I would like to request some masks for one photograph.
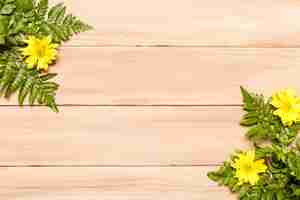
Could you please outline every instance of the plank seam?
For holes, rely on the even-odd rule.
[[[121,48],[217,48],[224,49],[228,48],[243,49],[299,49],[300,47],[300,45],[288,46],[282,46],[278,45],[268,46],[269,45],[263,46],[265,45],[259,46],[246,46],[240,45],[242,46],[234,45],[163,45],[165,44],[157,45],[107,45],[109,44],[105,45],[106,44],[102,45],[64,45],[60,47],[63,48],[99,48],[112,47]]]
[[[241,107],[244,105],[240,104],[58,104],[59,107]],[[32,105],[34,106],[28,105],[24,105],[20,108],[35,107],[46,107],[42,105]],[[21,106],[17,105],[0,105],[0,109],[2,107],[15,107],[19,108]]]
[[[71,167],[78,168],[84,168],[88,167],[95,168],[119,168],[124,167],[124,168],[128,167],[135,168],[149,168],[147,167],[156,168],[171,168],[190,167],[217,167],[222,165],[220,164],[190,164],[192,165],[184,164],[178,164],[180,165],[175,164],[171,165],[0,165],[0,168],[67,168]]]

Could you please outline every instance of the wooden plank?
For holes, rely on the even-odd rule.
[[[42,108],[22,109],[14,107],[1,107],[0,166],[45,165],[104,165],[108,166],[115,165],[130,166],[153,165],[208,165],[222,163],[235,149],[248,147],[243,130],[238,123],[242,111],[237,107],[63,107],[60,114],[51,113]]]
[[[105,48],[63,48],[57,65],[50,69],[59,73],[59,81],[62,86],[58,93],[58,104],[113,105],[184,105],[242,104],[238,86],[243,85],[269,95],[276,89],[287,87],[294,87],[300,92],[300,82],[298,74],[300,74],[300,49],[296,48],[279,49],[261,48],[249,49],[231,48],[165,48],[103,47]],[[17,105],[16,98],[12,98],[9,102],[1,99],[0,104],[4,105],[11,104]]]
[[[146,0],[131,0],[129,4],[127,1],[112,0],[108,1],[104,0],[88,0],[82,3],[82,0],[68,0],[67,4],[70,10],[95,27],[95,30],[87,33],[75,38],[69,45],[182,45],[221,46],[241,46],[264,47],[299,46],[300,42],[300,23],[296,20],[300,18],[300,2],[293,0],[279,0],[275,2],[272,0],[255,0],[251,1],[233,0],[222,1],[216,0],[163,0],[154,0],[150,1]],[[53,4],[62,0],[52,0]]]
[[[144,167],[144,168],[127,167],[115,168],[67,168],[0,168],[1,181],[0,186],[0,194],[3,199],[10,200],[20,199],[25,200],[74,200],[85,199],[94,200],[98,199],[125,200],[129,199],[134,200],[183,200],[209,200],[214,199],[225,200],[232,200],[237,199],[224,188],[217,187],[214,183],[210,182],[206,176],[207,172],[213,169],[212,167],[153,168]]]

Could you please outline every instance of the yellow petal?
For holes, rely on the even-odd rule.
[[[247,152],[247,155],[248,159],[254,161],[255,157],[255,151],[251,150]]]
[[[38,68],[39,70],[43,70],[47,71],[48,69],[48,65],[47,61],[40,59],[38,62]]]
[[[255,164],[255,170],[256,168],[257,172],[261,173],[266,171],[267,170],[267,166],[265,165],[265,161],[262,159],[255,161],[254,166]]]

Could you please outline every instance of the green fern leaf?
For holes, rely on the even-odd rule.
[[[44,18],[46,17],[48,9],[48,2],[49,4],[48,0],[40,0],[37,4],[36,8],[36,12],[39,18],[45,19]]]
[[[70,14],[66,14],[66,8],[63,3],[59,3],[51,8],[48,13],[48,16],[44,23],[43,23],[41,27],[40,32],[45,35],[51,35],[55,42],[58,43],[69,40],[72,35],[89,30],[93,28],[80,20],[76,17]]]
[[[53,111],[58,112],[58,109],[55,100],[56,92],[60,86],[56,83],[51,81],[57,74],[47,74],[41,75],[40,72],[35,69],[28,69],[26,65],[17,62],[15,63],[7,63],[7,65],[0,65],[0,78],[1,82],[0,86],[2,93],[8,99],[12,94],[17,93],[18,95],[18,101],[20,106],[24,105],[26,99],[28,98],[29,104],[32,105],[38,104],[47,106],[53,110]],[[9,57],[6,59],[9,60]]]

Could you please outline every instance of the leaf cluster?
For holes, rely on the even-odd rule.
[[[75,34],[92,29],[92,27],[86,24],[76,17],[66,12],[66,7],[61,3],[49,8],[47,0],[0,0],[0,92],[4,97],[9,98],[12,94],[17,93],[19,104],[23,106],[25,99],[28,99],[30,105],[38,104],[47,106],[56,112],[58,111],[55,100],[56,92],[60,86],[52,81],[56,74],[50,73],[43,73],[35,69],[28,69],[20,52],[25,45],[24,41],[26,37],[31,36],[41,37],[44,36],[51,36],[53,42],[59,44],[70,39]]]
[[[238,194],[239,199],[244,200],[300,200],[300,139],[297,143],[297,145],[292,144],[295,140],[299,129],[298,124],[288,127],[282,124],[280,119],[272,114],[275,109],[270,103],[270,99],[266,99],[263,95],[259,95],[248,92],[245,88],[241,88],[244,103],[243,107],[246,113],[242,118],[241,125],[248,127],[247,136],[254,144],[256,155],[256,159],[264,159],[268,167],[267,172],[262,174],[259,181],[256,185],[244,184],[240,185],[236,176],[235,175],[235,170],[231,165],[237,154],[235,154],[221,165],[218,170],[208,173],[208,177],[212,180],[223,186],[227,186],[231,191]],[[268,146],[262,142],[268,141],[272,143]]]
[[[241,91],[244,103],[243,107],[246,113],[242,118],[240,123],[241,125],[249,128],[246,134],[249,139],[255,142],[260,141],[270,140],[271,142],[283,144],[290,144],[295,138],[300,128],[300,124],[294,124],[291,126],[286,126],[283,124],[278,116],[272,115],[275,109],[270,103],[271,99],[267,99],[262,95],[254,94],[249,92],[241,86]]]
[[[27,98],[31,106],[37,103],[42,105],[46,105],[54,111],[58,113],[58,109],[55,102],[55,96],[58,89],[59,85],[51,80],[57,75],[53,73],[41,74],[35,69],[28,69],[26,65],[21,61],[16,61],[15,55],[8,51],[3,53],[2,57],[0,59],[0,83],[1,87],[0,94],[9,99],[13,93],[18,93],[18,101],[20,106],[24,105],[25,98]]]
[[[262,176],[257,185],[253,186],[247,184],[239,185],[237,184],[238,180],[235,176],[234,168],[231,167],[231,161],[227,161],[216,171],[208,173],[208,177],[212,180],[219,183],[221,185],[227,186],[232,192],[238,193],[241,200],[298,200],[300,197],[300,153],[298,149],[285,147],[277,145],[273,145],[268,147],[257,147],[256,152],[256,158],[258,159],[262,158],[265,159],[268,165],[268,171]]]

